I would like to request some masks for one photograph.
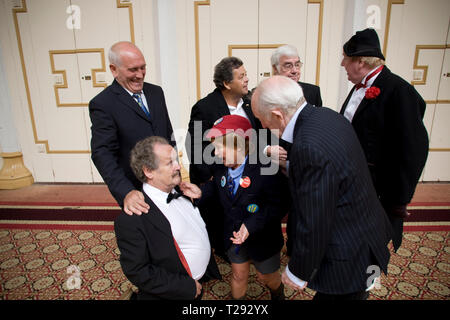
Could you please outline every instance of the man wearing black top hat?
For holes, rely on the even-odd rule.
[[[375,30],[370,28],[357,32],[343,45],[343,58],[341,64],[347,72],[348,80],[355,84],[344,103],[340,111],[352,124],[363,148],[377,194],[393,226],[394,231],[393,242],[396,251],[402,243],[403,221],[409,214],[406,208],[413,195],[427,158],[429,141],[423,121],[426,105],[423,99],[412,85],[390,71],[385,65],[385,59],[381,51],[379,39]]]

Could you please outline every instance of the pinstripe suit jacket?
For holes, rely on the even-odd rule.
[[[351,125],[344,117],[327,108],[315,108],[308,104],[300,113],[295,125],[293,144],[290,151],[289,181],[293,202],[289,229],[293,247],[289,268],[292,273],[301,279],[309,282],[308,286],[312,289],[326,294],[346,294],[365,290],[367,281],[371,274],[366,273],[368,265],[377,265],[386,273],[390,255],[387,245],[391,237],[391,225],[375,193],[362,149]]]

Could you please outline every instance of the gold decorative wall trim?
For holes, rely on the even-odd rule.
[[[411,81],[412,86],[413,85],[426,85],[427,79],[428,69],[428,65],[419,65],[418,62],[419,57],[421,49],[422,50],[443,50],[448,49],[450,48],[450,44],[446,44],[444,45],[416,45],[415,53],[414,57],[413,70],[416,69],[423,70],[423,75],[422,80],[415,80]],[[426,100],[425,102],[428,104],[450,104],[450,100]]]
[[[430,147],[429,152],[450,152],[450,148],[431,148]]]
[[[386,59],[387,48],[389,33],[390,24],[391,16],[392,5],[397,4],[404,4],[404,0],[389,0],[388,3],[386,18],[385,27],[384,41],[383,50],[383,54]]]
[[[411,81],[412,86],[413,85],[424,85],[426,84],[428,69],[428,65],[418,65],[418,61],[420,52],[422,50],[444,50],[448,48],[450,48],[450,45],[416,45],[414,58],[413,69],[416,69],[423,70],[423,76],[422,80],[415,80]]]
[[[315,83],[318,87],[319,86],[320,80],[320,73],[321,53],[322,38],[323,22],[323,0],[308,0],[308,4],[319,4],[319,15],[318,36],[317,52],[316,61],[316,78]]]
[[[199,45],[199,15],[198,11],[199,6],[209,6],[211,1],[207,0],[208,1],[194,1],[194,15],[195,37],[195,47],[196,69],[196,75],[197,99],[201,99],[200,76],[200,66]],[[322,43],[323,21],[323,0],[308,0],[307,4],[319,4],[319,14],[318,37],[317,51],[316,64],[316,77],[315,84],[319,86],[320,78],[321,47]],[[230,57],[232,49],[254,49],[258,48],[258,45],[228,45],[228,53]],[[272,45],[261,45],[260,43],[259,48],[271,48],[273,47],[265,47],[268,46],[274,46]],[[276,45],[278,46],[273,48],[276,48],[280,45]]]
[[[125,3],[121,2],[121,0],[117,0],[117,8],[128,8],[129,14],[130,33],[130,38],[132,43],[135,44],[134,22],[133,11],[133,5],[131,2]]]
[[[12,12],[19,54],[26,95],[28,107],[33,134],[35,144],[41,144],[45,145],[46,154],[86,154],[90,153],[90,150],[51,150],[48,141],[39,139],[37,131],[35,117],[31,97],[27,72],[25,62],[23,49],[20,30],[18,20],[18,13],[28,13],[27,9],[26,0],[21,0],[21,7],[13,7]],[[128,8],[129,14],[131,43],[135,43],[133,14],[132,7],[132,3],[123,3],[119,0],[117,0],[117,8]],[[92,69],[94,86],[95,86],[96,80],[95,74],[101,70],[99,69]],[[63,80],[66,84],[66,79]]]
[[[199,6],[207,6],[211,5],[209,0],[205,1],[195,1],[194,4],[194,16],[195,38],[195,49],[196,71],[196,83],[197,99],[201,99],[200,77],[200,56],[199,49],[200,51],[199,29]]]
[[[61,103],[59,95],[59,89],[64,89],[68,88],[66,70],[56,70],[54,60],[54,55],[61,54],[70,54],[93,53],[100,53],[101,59],[101,63],[102,67],[95,69],[91,69],[92,83],[94,87],[102,87],[104,88],[108,85],[105,83],[97,83],[96,72],[106,72],[104,48],[96,48],[92,49],[86,49],[64,50],[50,50],[49,52],[52,74],[61,74],[63,78],[63,84],[54,84],[54,88],[56,103],[57,107],[83,107],[88,106],[88,103],[81,103],[83,102],[75,103]]]
[[[232,56],[232,53],[233,49],[275,49],[285,44],[242,44],[240,45],[228,45],[228,56]]]

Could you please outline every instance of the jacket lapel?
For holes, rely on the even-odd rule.
[[[150,222],[157,228],[164,233],[171,239],[173,239],[173,235],[171,229],[170,223],[164,215],[156,205],[147,195],[144,191],[142,191],[144,195],[146,203],[148,203],[150,207],[150,209],[148,213],[147,214],[143,214],[144,219],[145,219]]]
[[[117,98],[118,98],[120,102],[135,112],[140,116],[146,120],[150,122],[150,120],[134,99],[115,79],[112,85],[113,87],[113,91],[117,94]],[[149,101],[146,94],[147,103],[149,104]]]
[[[380,94],[384,93],[383,92],[383,85],[385,77],[387,76],[390,71],[388,70],[386,66],[385,66],[375,80],[372,85],[372,87],[377,87],[381,90]],[[356,118],[357,119],[358,115],[362,113],[364,109],[365,109],[377,100],[377,98],[372,99],[368,99],[364,97],[357,109],[353,117],[352,122],[354,122]]]
[[[341,106],[340,114],[342,114],[343,115],[347,106],[348,103],[355,89],[355,86],[353,86],[352,90],[351,90],[346,99],[342,107]]]
[[[156,104],[161,102],[156,101],[155,97],[151,94],[150,87],[151,86],[148,86],[144,83],[143,91],[147,101],[147,105],[150,115],[150,120],[141,109],[141,115],[144,115],[147,121],[149,121],[152,125],[153,130],[156,131],[158,121],[153,121],[154,117],[155,116],[156,116],[158,112],[156,110]]]
[[[242,179],[246,177],[249,177],[251,180],[251,183],[255,183],[252,179],[258,175],[254,172],[259,168],[259,166],[250,164],[247,162],[245,165],[244,170],[241,177]],[[238,181],[239,185],[235,195],[233,198],[233,202],[237,202],[241,196],[244,190],[244,188],[240,185],[240,181]]]
[[[306,120],[314,109],[313,110],[314,107],[308,103],[300,113],[297,119],[295,124],[294,129],[293,139],[294,139],[293,143],[297,142],[295,140],[299,129],[300,129],[302,122]]]

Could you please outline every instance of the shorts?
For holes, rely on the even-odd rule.
[[[253,260],[249,257],[248,252],[245,245],[241,245],[237,254],[236,251],[237,245],[233,244],[227,251],[227,255],[231,263],[235,263],[237,264],[244,263],[248,261],[252,260],[255,267],[261,274],[268,274],[272,273],[276,271],[280,268],[280,252],[279,252],[265,260],[261,261],[257,261]]]

